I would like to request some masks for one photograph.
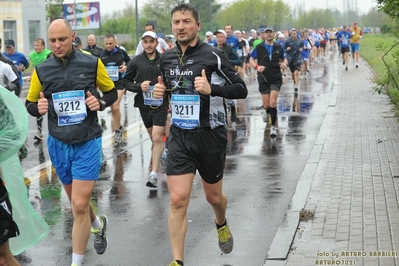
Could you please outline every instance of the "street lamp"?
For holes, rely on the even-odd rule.
[[[138,45],[139,41],[139,29],[138,14],[138,0],[135,0],[135,7],[136,23],[136,46]]]

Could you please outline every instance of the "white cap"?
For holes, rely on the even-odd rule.
[[[205,35],[206,36],[213,36],[213,33],[211,31],[207,31]]]
[[[241,31],[240,30],[236,30],[235,29],[234,34],[241,33]]]
[[[279,31],[278,30],[277,35],[279,35],[283,32]]]
[[[278,38],[285,38],[285,35],[281,33],[278,35]]]
[[[220,29],[214,32],[214,35],[218,34],[216,33],[220,33],[224,34],[225,37],[227,37],[227,35],[225,31],[221,29]]]
[[[256,30],[255,29],[251,29],[251,33],[256,33]]]
[[[155,32],[151,31],[147,31],[142,35],[142,39],[147,36],[151,37],[155,39],[157,39],[157,36]]]

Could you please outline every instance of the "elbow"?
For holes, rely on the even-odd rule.
[[[241,83],[240,85],[242,86],[240,90],[237,93],[237,99],[246,99],[248,95],[248,91],[247,87],[245,83]]]

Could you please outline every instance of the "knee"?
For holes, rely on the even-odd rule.
[[[181,195],[176,193],[172,193],[170,196],[170,200],[171,210],[175,210],[184,211],[188,208],[189,196]]]
[[[81,199],[75,200],[76,199],[72,200],[72,208],[74,215],[84,215],[88,213],[89,209],[89,202],[85,200],[79,200]]]
[[[222,203],[228,199],[223,195],[225,194],[207,194],[206,197],[207,202],[213,206],[218,206],[222,204],[224,204]]]
[[[120,112],[120,104],[116,102],[115,103],[111,105],[111,111],[114,112]]]
[[[157,145],[162,144],[162,134],[161,134],[155,133],[157,134],[152,134],[151,139],[154,145]]]

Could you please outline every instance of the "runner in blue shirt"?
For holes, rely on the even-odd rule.
[[[225,31],[227,36],[226,39],[226,43],[231,46],[236,50],[238,49],[239,41],[237,37],[233,34],[233,26],[229,24],[227,24],[226,26],[225,24],[224,31]]]
[[[350,42],[351,35],[347,30],[347,28],[345,24],[342,29],[338,34],[337,36],[337,40],[339,40],[341,49],[341,52],[343,60],[343,65],[346,65],[345,70],[348,70],[348,63],[349,57],[348,57]]]
[[[23,84],[22,75],[22,71],[23,71],[29,67],[29,63],[25,55],[19,52],[15,51],[15,44],[14,40],[9,39],[5,41],[5,49],[6,51],[2,54],[8,57],[18,69],[18,72],[20,80],[20,86],[22,89]],[[16,95],[18,96],[20,95],[20,91],[15,91]]]
[[[204,42],[212,46],[215,46],[216,48],[217,44],[217,43],[212,32],[211,31],[207,31],[205,35],[206,36],[206,40]]]

